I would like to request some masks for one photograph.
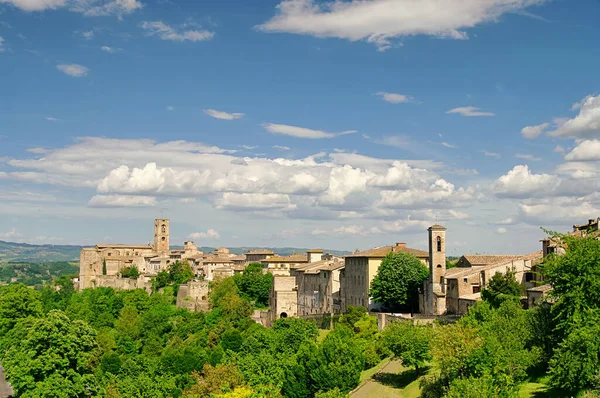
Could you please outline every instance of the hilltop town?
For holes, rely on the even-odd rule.
[[[75,282],[80,290],[98,287],[109,287],[117,289],[145,289],[149,294],[152,290],[152,280],[162,271],[168,270],[175,262],[185,262],[190,265],[194,278],[179,288],[178,304],[192,310],[208,309],[209,282],[241,274],[250,263],[261,263],[263,272],[274,275],[268,311],[256,311],[255,320],[268,326],[281,317],[302,317],[344,313],[350,305],[363,307],[370,312],[384,312],[384,308],[370,297],[369,289],[382,261],[388,254],[401,252],[416,256],[429,270],[429,275],[419,292],[419,309],[408,317],[430,317],[467,314],[469,308],[481,300],[481,292],[495,274],[511,272],[527,293],[526,304],[531,305],[543,298],[549,287],[544,284],[536,267],[546,255],[562,249],[559,243],[551,239],[543,239],[541,250],[531,253],[508,255],[490,255],[466,254],[460,257],[453,268],[447,269],[446,246],[448,230],[443,226],[436,224],[423,231],[423,241],[427,242],[429,250],[424,251],[408,247],[406,242],[399,242],[341,256],[332,255],[316,248],[303,253],[281,256],[270,250],[251,250],[241,255],[231,254],[227,248],[221,247],[210,253],[201,252],[193,241],[185,241],[182,249],[170,249],[170,220],[161,218],[154,221],[153,244],[139,245],[117,244],[99,244],[81,250],[79,279]],[[587,224],[573,226],[574,234],[581,235],[590,229],[597,230],[598,220],[591,219]],[[134,268],[136,273],[132,279],[131,272]]]

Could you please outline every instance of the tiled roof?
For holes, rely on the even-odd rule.
[[[98,244],[97,243],[96,248],[101,249],[113,248],[118,249],[153,249],[152,245],[149,244],[145,245],[138,245],[116,244]]]
[[[246,253],[248,254],[263,255],[273,255],[274,253],[274,252],[270,250],[263,249],[261,250],[250,250]]]
[[[444,276],[447,279],[454,279],[464,277],[501,266],[505,264],[508,264],[518,260],[528,260],[532,261],[532,266],[537,260],[542,258],[542,251],[538,251],[533,253],[525,255],[503,256],[488,256],[491,257],[504,257],[504,260],[500,261],[500,260],[494,262],[473,267],[458,267],[447,270]]]
[[[202,261],[202,263],[232,263],[234,262],[230,259],[232,258],[226,258],[212,257],[214,258],[209,258]]]
[[[230,260],[235,261],[244,261],[246,260],[246,256],[244,255],[240,255],[232,257],[231,256]]]
[[[276,255],[265,259],[261,260],[261,262],[270,263],[274,263],[295,262],[307,262],[308,260],[306,255],[292,255],[284,257]]]
[[[429,258],[429,253],[421,250],[404,247],[390,246],[383,246],[358,252],[345,256],[346,257],[384,257],[394,250],[397,252],[402,252],[411,254],[419,258]]]
[[[344,267],[344,261],[322,260],[324,261],[312,262],[314,263],[303,264],[295,268],[297,272],[303,272],[307,274],[314,274],[318,273],[323,270],[328,271],[332,271]]]
[[[306,251],[308,252],[306,253],[321,253],[325,252],[321,249],[311,249]]]
[[[471,254],[462,256],[471,266],[481,266],[498,263],[511,261],[522,256],[517,255],[469,255]],[[463,263],[460,259],[458,263]]]
[[[438,224],[436,224],[430,227],[429,228],[429,229],[436,230],[446,230],[446,227],[443,226]]]

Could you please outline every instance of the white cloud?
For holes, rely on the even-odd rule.
[[[54,117],[45,117],[46,120],[51,121],[59,121],[59,119]]]
[[[94,29],[89,31],[75,32],[75,33],[80,35],[83,39],[88,40],[90,40],[94,38],[95,37],[95,33]]]
[[[136,0],[0,0],[0,3],[7,3],[28,12],[37,11],[43,11],[49,9],[56,9],[64,7],[68,7],[71,11],[81,13],[87,16],[106,16],[113,15],[120,16],[131,13],[143,7],[142,3]]]
[[[480,111],[480,108],[472,106],[469,106],[465,107],[458,107],[450,110],[445,113],[450,114],[459,114],[466,117],[474,117],[491,116],[495,116],[495,114],[490,112],[488,112]]]
[[[556,223],[571,224],[578,220],[586,220],[597,217],[600,212],[600,208],[587,201],[565,199],[557,200],[555,199],[550,202],[534,204],[519,204],[519,211],[522,218],[530,223],[540,226],[556,225]]]
[[[166,110],[170,111],[174,111],[172,110],[176,109],[172,106],[168,106],[167,105]]]
[[[585,140],[581,142],[569,153],[565,156],[565,160],[570,161],[595,161],[600,160],[600,140],[595,139],[591,140]]]
[[[501,176],[493,183],[492,188],[498,197],[515,198],[523,198],[533,196],[542,196],[552,194],[558,186],[560,181],[556,176],[545,174],[532,174],[527,165],[517,165],[505,175]]]
[[[556,129],[548,132],[547,135],[558,137],[567,137],[578,138],[591,137],[596,138],[600,137],[600,96],[595,96],[589,95],[574,105],[571,110],[579,110],[578,115],[570,119],[559,119],[558,124]]]
[[[287,151],[291,149],[290,147],[278,145],[274,145],[273,148],[276,149],[280,150]]]
[[[508,218],[505,218],[496,222],[495,224],[498,225],[513,225],[517,223],[517,222],[514,218],[510,217],[506,217]]]
[[[5,40],[0,36],[0,53],[1,53],[5,51],[4,44]]]
[[[555,153],[564,153],[566,151],[564,147],[560,145],[557,145],[554,150]]]
[[[545,129],[549,127],[549,123],[543,123],[539,125],[529,126],[524,127],[521,131],[522,136],[527,139],[534,139],[541,135]]]
[[[356,235],[365,235],[369,233],[369,229],[363,226],[353,225],[348,225],[346,226],[342,226],[332,229],[328,229],[318,228],[312,231],[312,235],[332,235],[330,234],[346,236],[351,235],[349,236]]]
[[[538,4],[545,0],[447,0],[442,3],[435,0],[404,0],[336,1],[319,4],[313,0],[283,0],[277,7],[276,16],[256,28],[266,32],[283,32],[322,37],[342,38],[352,41],[363,40],[376,45],[380,51],[384,51],[393,45],[392,40],[403,36],[426,35],[441,38],[464,39],[468,37],[465,30],[487,22],[496,22],[504,13],[522,10],[531,5]]]
[[[205,30],[188,30],[178,31],[170,26],[160,21],[145,21],[140,24],[140,27],[146,31],[149,36],[157,35],[163,40],[179,41],[182,42],[187,40],[194,42],[209,40],[214,37],[215,33]]]
[[[543,159],[534,156],[530,154],[525,154],[517,153],[516,155],[515,153],[515,158],[529,160],[535,161],[539,161]]]
[[[496,233],[501,234],[505,234],[507,231],[507,229],[503,227],[500,227],[496,228]]]
[[[484,154],[486,156],[490,157],[501,158],[501,155],[497,153],[484,150],[479,151]]]
[[[122,49],[113,47],[106,46],[102,46],[101,49],[103,51],[109,53],[114,53],[120,51],[122,51]]]
[[[188,238],[191,239],[219,239],[220,235],[216,230],[212,229],[209,229],[205,232],[195,232],[189,235]]]
[[[452,148],[454,149],[458,148],[458,146],[454,144],[451,144],[447,142],[442,142],[441,145],[448,148]]]
[[[4,233],[0,233],[0,239],[18,240],[22,240],[21,239],[24,235],[18,232],[17,232],[16,228],[13,228],[9,231]]]
[[[258,148],[258,146],[242,145],[240,145],[240,147],[246,150],[252,150]]]
[[[291,203],[290,197],[286,194],[271,194],[249,193],[243,193],[225,192],[216,202],[216,208],[221,209],[225,209],[237,211],[244,211],[253,210],[257,211],[268,210],[292,210],[296,208],[296,205]]]
[[[385,190],[380,193],[381,197],[379,203],[382,207],[397,208],[415,208],[467,206],[476,196],[474,190],[470,188],[466,189],[462,188],[456,189],[454,185],[443,179],[438,179],[427,187],[402,190],[389,191]]]
[[[89,69],[81,65],[75,64],[59,64],[58,66],[57,64],[57,69],[66,74],[73,77],[82,77],[88,74]]]
[[[316,139],[333,138],[338,136],[356,133],[356,130],[350,130],[337,133],[330,133],[319,130],[315,130],[306,128],[279,124],[267,123],[262,126],[270,133],[283,135],[292,136],[300,138],[312,139]]]
[[[137,196],[115,195],[97,195],[92,197],[88,203],[88,207],[101,208],[124,207],[151,207],[156,205],[156,198],[147,196]]]
[[[74,0],[70,10],[80,12],[87,16],[106,16],[115,15],[119,17],[123,15],[129,14],[143,7],[142,3],[136,0]]]
[[[59,8],[65,6],[66,2],[65,0],[0,0],[0,3],[5,3],[10,4],[25,11],[42,11],[46,9],[54,9]]]
[[[225,120],[231,120],[240,119],[244,117],[246,115],[243,113],[228,113],[223,111],[219,111],[211,109],[206,109],[205,108],[204,113],[214,118]]]
[[[414,98],[410,96],[396,93],[381,92],[377,92],[376,95],[380,96],[383,100],[387,102],[396,104],[398,103],[402,103],[413,102]]]

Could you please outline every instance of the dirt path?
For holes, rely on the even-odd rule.
[[[383,385],[372,378],[367,380],[349,395],[353,398],[367,398],[371,397],[384,398],[400,398],[404,396],[401,391],[392,387]],[[378,373],[384,373],[395,374],[401,371],[403,368],[400,361],[391,361],[381,369],[380,369]]]
[[[4,370],[0,364],[0,398],[5,398],[10,397],[13,393],[13,391],[10,385],[5,379],[4,374]]]

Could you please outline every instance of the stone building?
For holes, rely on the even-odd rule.
[[[154,244],[138,245],[116,244],[99,244],[89,248],[83,248],[80,254],[80,264],[79,289],[98,287],[111,287],[121,289],[150,288],[150,277],[167,268],[174,262],[192,258],[201,253],[192,241],[185,242],[183,250],[170,250],[170,220],[161,218],[154,221]],[[122,270],[129,267],[136,267],[140,273],[140,277],[135,281],[120,277]]]
[[[340,276],[341,272],[344,267],[344,260],[337,258],[327,260],[323,260],[310,263],[297,267],[291,270],[292,275],[296,278],[298,308],[297,312],[299,316],[316,314],[341,313],[341,303],[340,288],[341,290]]]
[[[296,317],[298,308],[298,299],[296,283],[296,278],[292,276],[278,276],[273,277],[273,285],[269,297],[269,324],[271,325],[277,319],[289,317]]]
[[[458,261],[455,268],[446,270],[446,227],[435,225],[428,229],[429,237],[429,265],[430,271],[428,279],[425,281],[419,298],[420,312],[426,315],[463,314],[468,313],[468,308],[481,300],[481,290],[485,288],[491,279],[497,272],[501,273],[514,272],[516,280],[527,288],[535,285],[532,279],[532,271],[534,267],[542,258],[542,252],[540,251],[525,255],[464,255]]]
[[[341,299],[342,311],[346,310],[347,306],[362,306],[370,310],[375,310],[380,309],[381,305],[372,301],[368,294],[371,283],[377,272],[383,258],[392,252],[403,252],[413,254],[425,265],[429,264],[429,257],[428,253],[417,249],[408,248],[405,243],[397,243],[393,246],[384,246],[371,249],[364,251],[358,251],[345,257],[345,265],[342,274],[342,286]]]
[[[261,249],[263,250],[249,250],[245,255],[245,259],[247,263],[261,262],[263,260],[276,254],[273,251],[265,249]]]

